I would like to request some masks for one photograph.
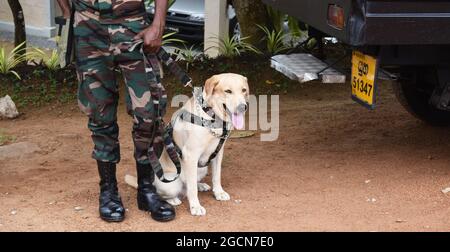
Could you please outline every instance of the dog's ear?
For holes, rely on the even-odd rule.
[[[209,97],[213,94],[214,90],[214,89],[218,84],[220,80],[220,79],[218,75],[214,75],[205,82],[205,89],[206,97]]]
[[[246,95],[246,99],[248,99],[250,94],[249,86],[248,82],[248,78],[243,76],[244,84],[247,91]]]

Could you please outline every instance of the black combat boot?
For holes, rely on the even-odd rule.
[[[125,210],[122,202],[118,192],[116,176],[116,164],[112,163],[97,161],[100,178],[100,186],[99,209],[100,217],[104,220],[108,222],[120,222],[124,220],[125,216]]]
[[[155,188],[153,184],[155,177],[154,172],[152,168],[149,164],[145,165],[137,163],[138,192],[137,195],[138,207],[140,210],[147,211],[151,212],[151,216],[154,220],[162,222],[173,220],[175,217],[175,211],[174,207],[165,201],[163,201],[157,193]]]

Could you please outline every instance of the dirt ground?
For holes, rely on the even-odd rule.
[[[135,174],[130,130],[131,122],[122,105],[119,116],[121,131],[122,161],[119,167],[120,189],[127,211],[127,219],[121,224],[108,224],[98,219],[98,177],[94,161],[89,158],[92,145],[86,125],[86,118],[78,110],[75,104],[62,108],[48,107],[36,110],[30,109],[19,119],[12,121],[0,121],[0,127],[7,133],[17,137],[16,142],[27,141],[38,144],[42,151],[23,158],[0,161],[0,231],[7,231],[450,231],[450,198],[440,191],[450,185],[450,135],[448,129],[430,127],[409,115],[396,101],[389,83],[382,83],[377,110],[369,111],[349,99],[349,85],[310,83],[297,88],[295,92],[280,97],[280,136],[276,142],[260,142],[258,134],[253,138],[233,139],[226,145],[223,174],[223,186],[233,199],[228,202],[216,202],[211,192],[200,193],[200,200],[207,211],[206,217],[194,217],[189,214],[186,200],[177,209],[176,221],[161,224],[151,220],[148,214],[138,210],[135,201],[136,192],[122,181],[125,174]]]

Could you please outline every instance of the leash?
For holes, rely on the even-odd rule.
[[[182,84],[186,87],[194,88],[192,84],[192,78],[190,78],[184,70],[171,58],[169,53],[168,53],[161,47],[156,54],[156,55],[160,60],[160,61],[168,67],[170,72],[176,76]],[[128,50],[129,52],[134,51],[137,47],[142,45],[144,40],[140,39],[129,43],[125,42],[124,44],[129,44],[130,46]],[[141,51],[142,51],[142,47],[141,47]]]
[[[150,164],[155,174],[162,183],[169,183],[175,181],[181,175],[181,166],[180,157],[174,143],[172,131],[169,130],[165,124],[162,117],[160,102],[163,97],[162,91],[163,87],[160,83],[152,93],[153,103],[156,108],[153,114],[153,126],[154,128],[152,138],[153,143],[148,151]],[[131,52],[140,47],[140,51],[144,57],[144,59],[146,66],[146,73],[159,70],[159,65],[158,58],[167,66],[169,67],[170,71],[176,75],[185,87],[192,87],[192,79],[183,71],[163,48],[160,49],[156,55],[145,53],[143,49],[143,40],[138,40],[134,41],[121,43],[126,47],[127,51]],[[158,132],[162,139],[163,144],[171,160],[175,165],[177,172],[176,176],[171,179],[165,178],[163,169],[159,160],[162,154],[163,148],[157,148],[155,141],[155,137]]]

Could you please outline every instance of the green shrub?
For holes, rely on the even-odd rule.
[[[51,71],[55,71],[59,69],[60,68],[59,55],[57,49],[53,49],[51,55],[49,56],[48,57],[47,53],[42,50],[37,48],[33,48],[33,52],[31,52],[31,57],[40,59],[40,60],[39,64],[43,65]]]
[[[280,53],[290,48],[290,47],[285,45],[285,41],[288,35],[283,32],[283,30],[278,31],[274,30],[269,30],[267,27],[258,25],[259,28],[265,33],[265,37],[264,39],[266,42],[266,51],[270,56],[275,55]]]
[[[4,48],[0,48],[0,74],[4,75],[13,74],[16,78],[20,80],[21,78],[19,74],[15,71],[13,69],[23,62],[26,62],[27,58],[29,55],[29,53],[23,53],[24,49],[26,52],[26,48],[22,48],[25,43],[26,42],[23,42],[12,50],[9,54],[6,54],[6,53]]]
[[[261,54],[261,52],[255,47],[249,43],[245,41],[250,37],[242,37],[240,38],[236,35],[232,37],[226,36],[223,38],[218,38],[219,42],[217,42],[217,46],[215,46],[205,49],[208,50],[212,48],[218,48],[219,52],[219,54],[225,57],[232,58],[238,56],[239,56],[243,53],[248,52],[252,52],[256,54]]]
[[[186,45],[184,49],[176,49],[174,53],[177,57],[176,60],[178,61],[183,60],[186,64],[186,71],[189,71],[189,68],[194,62],[195,61],[201,57],[203,55],[200,53],[196,52],[195,47],[195,45],[190,46],[192,47],[186,47]]]

